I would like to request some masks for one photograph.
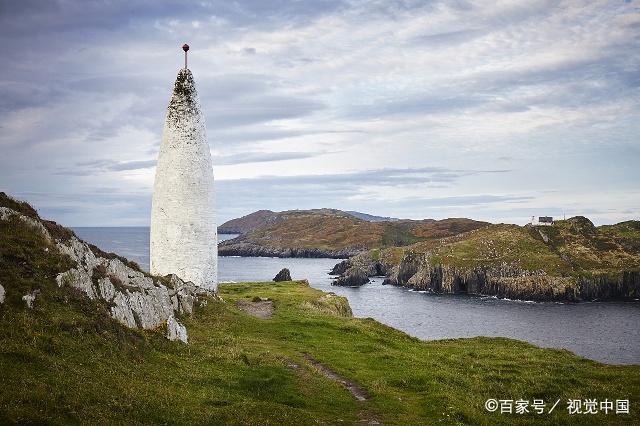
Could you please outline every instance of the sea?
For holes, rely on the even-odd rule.
[[[334,259],[309,259],[254,257],[219,257],[218,276],[220,282],[246,282],[269,281],[284,267],[289,268],[293,279],[307,279],[312,287],[347,297],[356,317],[371,318],[424,340],[462,338],[480,336],[499,336],[526,341],[541,347],[565,349],[588,359],[611,364],[640,364],[640,302],[539,303],[466,295],[436,295],[382,284],[382,276],[361,287],[333,287],[328,272],[340,260]],[[82,238],[107,251],[114,252],[138,263],[145,269],[149,270],[149,227],[79,227],[73,229]],[[219,240],[234,238],[235,234],[220,234]]]

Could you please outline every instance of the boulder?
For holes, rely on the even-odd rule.
[[[353,268],[353,267],[344,274],[337,279],[332,282],[332,285],[341,286],[347,286],[351,287],[364,285],[370,281],[367,273],[365,270],[358,268]]]
[[[5,290],[3,286],[1,284],[0,287],[0,304],[3,304],[5,300]]]
[[[292,280],[289,269],[287,268],[283,268],[273,279],[274,282],[288,281]]]
[[[347,272],[347,271],[352,265],[350,260],[346,259],[335,265],[329,273],[329,275],[342,275]]]
[[[37,297],[40,293],[40,290],[35,290],[23,296],[22,299],[26,304],[28,308],[32,309],[35,301]]]
[[[167,332],[166,336],[168,340],[174,341],[178,340],[184,343],[188,343],[188,339],[186,327],[178,322],[172,314],[167,320]]]

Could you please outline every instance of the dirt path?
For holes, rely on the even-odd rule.
[[[315,359],[305,352],[303,355],[306,360],[317,369],[326,377],[330,379],[338,382],[348,389],[351,394],[359,401],[364,401],[370,398],[367,392],[354,382],[346,379],[338,374]]]
[[[264,319],[268,319],[272,317],[274,310],[274,306],[273,301],[269,300],[257,301],[250,301],[240,300],[236,302],[236,306],[240,309],[253,316],[259,318]]]

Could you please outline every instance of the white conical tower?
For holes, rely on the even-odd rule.
[[[210,150],[207,140],[204,120],[192,73],[187,69],[185,59],[185,68],[179,71],[168,108],[156,170],[152,206],[150,249],[151,273],[159,275],[175,274],[184,280],[214,292],[217,288],[217,232],[215,219],[214,179]]]

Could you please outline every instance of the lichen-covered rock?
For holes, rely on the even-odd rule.
[[[168,321],[176,313],[192,314],[198,290],[194,284],[184,282],[174,275],[169,277],[169,283],[175,288],[169,288],[156,279],[127,265],[118,258],[107,258],[96,256],[88,245],[74,236],[68,242],[57,241],[58,248],[77,262],[77,267],[59,275],[56,280],[60,286],[67,285],[82,290],[90,299],[102,299],[111,303],[110,312],[113,318],[131,328],[154,329]],[[178,323],[174,317],[173,322]]]
[[[292,280],[289,269],[287,268],[283,268],[283,269],[278,272],[278,273],[273,279],[274,282],[290,281]]]
[[[128,303],[128,297],[123,293],[118,292],[113,299],[113,305],[110,309],[111,316],[118,321],[123,324],[130,328],[137,328],[138,326],[132,310]]]
[[[175,317],[179,314],[189,315],[193,313],[194,305],[201,296],[214,296],[214,293],[184,281],[174,274],[163,278],[151,276],[124,259],[112,254],[105,253],[81,240],[71,231],[58,225],[53,234],[48,229],[39,219],[26,216],[14,210],[0,206],[0,221],[15,217],[33,227],[35,231],[41,233],[47,241],[54,243],[60,253],[69,257],[76,264],[73,268],[58,274],[55,279],[59,287],[70,287],[79,290],[92,300],[103,301],[107,303],[111,317],[128,327],[150,330],[167,325],[167,337],[173,340],[187,341],[187,330]],[[35,290],[21,297],[28,307],[32,308],[41,290]],[[0,304],[4,301],[5,296],[4,287],[0,287]]]
[[[208,294],[208,290],[201,289],[190,282],[184,282],[174,274],[169,276],[172,288],[169,289],[169,294],[175,311],[181,314],[186,314],[191,315],[193,312],[193,308],[199,294]]]
[[[11,217],[15,217],[25,223],[29,224],[48,239],[50,240],[51,238],[48,232],[42,223],[38,220],[28,216],[26,216],[16,211],[6,207],[0,207],[0,220],[6,220]]]
[[[33,290],[33,291],[23,296],[22,299],[26,304],[29,309],[32,309],[35,301],[38,296],[39,296],[40,292],[40,290]]]
[[[384,284],[398,285],[429,292],[450,294],[459,293],[496,296],[501,298],[542,301],[570,301],[574,302],[592,300],[623,299],[635,299],[640,297],[640,272],[625,272],[618,277],[602,276],[586,276],[578,277],[549,275],[543,270],[528,270],[504,263],[500,265],[468,268],[458,268],[444,264],[430,264],[428,253],[415,253],[407,252],[401,262],[390,270]]]
[[[188,343],[188,339],[186,327],[178,322],[172,314],[167,320],[167,333],[166,337],[170,340],[174,341],[179,340],[184,343]]]
[[[346,259],[342,261],[335,265],[329,273],[329,275],[341,275],[345,273],[352,265],[349,259]]]

